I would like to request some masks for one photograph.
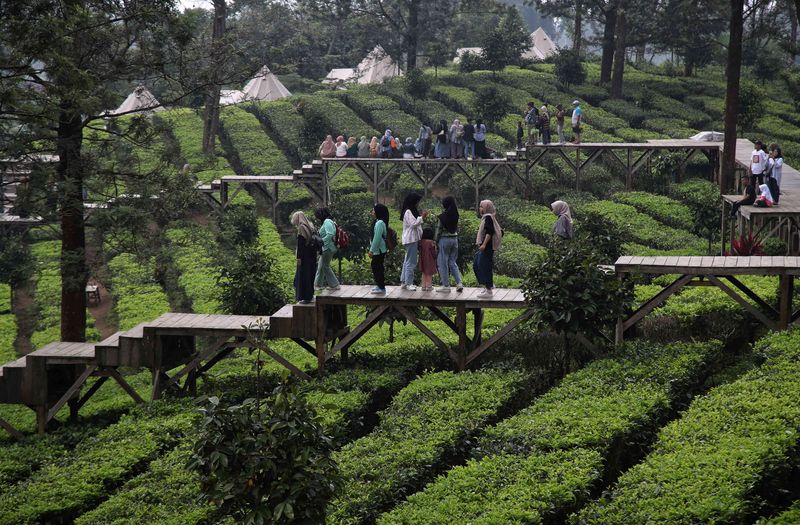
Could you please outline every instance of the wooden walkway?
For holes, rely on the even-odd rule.
[[[800,257],[738,257],[734,256],[682,257],[667,256],[651,257],[624,256],[619,258],[614,265],[619,278],[639,273],[661,275],[677,274],[678,278],[640,306],[629,318],[619,318],[616,330],[616,342],[621,343],[624,338],[624,333],[684,286],[717,286],[755,318],[769,328],[775,330],[783,330],[800,318],[800,310],[793,311],[794,277],[800,275]],[[779,277],[779,302],[777,310],[735,277],[741,275],[767,275]]]
[[[316,297],[316,349],[319,370],[324,369],[325,363],[339,352],[346,354],[348,348],[353,344],[386,315],[392,312],[400,314],[418,329],[438,347],[452,358],[459,370],[463,370],[466,366],[533,314],[527,307],[524,295],[520,289],[495,289],[492,296],[482,298],[478,295],[483,288],[466,288],[461,292],[440,293],[433,291],[404,291],[398,286],[389,286],[385,295],[370,294],[372,286],[343,286],[338,290],[324,292]],[[324,337],[327,332],[327,318],[324,311],[328,306],[364,305],[371,309],[365,320],[328,349],[328,342]],[[522,313],[499,330],[486,341],[482,341],[483,309],[523,309]],[[446,343],[422,322],[417,311],[420,307],[426,309],[458,336],[458,347],[452,347]],[[470,339],[467,329],[467,313],[473,313],[473,335]],[[455,308],[455,316],[452,320],[442,308]]]

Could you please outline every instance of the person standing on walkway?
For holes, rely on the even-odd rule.
[[[423,123],[420,127],[418,137],[422,145],[422,149],[421,153],[423,157],[427,158],[430,156],[432,143],[432,130],[427,123]]]
[[[337,251],[335,243],[336,225],[332,218],[330,211],[327,207],[322,207],[315,210],[315,216],[321,225],[318,233],[322,240],[323,244],[323,250],[319,257],[314,284],[316,290],[323,290],[326,286],[331,289],[339,289],[339,282],[331,266],[331,262]]]
[[[482,200],[479,206],[479,212],[481,216],[481,221],[476,240],[478,250],[475,255],[473,269],[479,284],[485,287],[478,295],[479,298],[490,298],[493,294],[493,254],[501,247],[502,230],[496,218],[496,208],[491,200]]]
[[[403,224],[402,235],[401,239],[405,249],[405,256],[400,278],[401,282],[401,288],[410,291],[415,291],[414,278],[415,270],[417,265],[418,243],[422,236],[422,224],[424,219],[428,214],[427,210],[424,210],[420,213],[418,209],[418,205],[423,196],[417,193],[410,193],[404,200],[400,216]]]
[[[453,196],[447,196],[442,201],[444,211],[438,218],[435,237],[438,238],[438,249],[437,264],[441,283],[441,287],[436,289],[437,292],[450,293],[450,274],[455,279],[457,292],[463,291],[462,278],[457,263],[459,249],[458,234],[459,213],[456,201]]]
[[[447,125],[445,120],[440,120],[440,121],[436,129],[436,141],[434,151],[434,158],[449,158],[449,151],[448,136],[449,134]]]
[[[752,177],[755,185],[760,186],[764,181],[764,173],[766,169],[768,156],[767,155],[763,148],[763,144],[759,139],[755,143],[755,148],[751,154],[751,166],[750,168]]]
[[[422,275],[421,284],[422,291],[433,291],[433,276],[437,271],[437,245],[434,239],[434,230],[428,226],[423,229],[422,237],[419,243],[419,268]]]
[[[540,114],[539,119],[541,131],[541,135],[542,143],[546,145],[550,143],[551,139],[550,126],[550,115],[547,108],[544,104],[540,109]]]
[[[463,137],[464,153],[465,158],[470,159],[475,156],[475,138],[474,140],[475,128],[472,123],[472,119],[468,118],[466,123],[464,126],[464,133]]]
[[[770,147],[769,161],[771,178],[773,183],[770,189],[774,198],[774,204],[778,205],[779,201],[781,180],[782,176],[782,170],[784,163],[781,148],[776,144],[772,144]]]
[[[569,240],[574,237],[573,222],[568,204],[563,201],[559,200],[554,202],[550,205],[551,211],[558,217],[553,227],[553,233],[561,239]]]
[[[580,103],[577,99],[572,102],[574,108],[572,114],[571,120],[573,133],[574,134],[573,143],[576,144],[580,144],[581,140],[582,126],[581,128],[582,120],[582,108],[580,107]]]
[[[486,127],[483,123],[481,119],[476,120],[474,139],[475,137],[475,149],[476,157],[483,159],[487,158],[486,141],[485,143],[486,135]]]
[[[291,217],[291,223],[297,230],[297,239],[296,258],[297,262],[295,278],[294,277],[295,299],[301,304],[308,304],[313,300],[314,292],[314,283],[317,266],[317,252],[316,247],[313,242],[314,231],[313,226],[302,211],[295,211]]]
[[[373,235],[368,254],[371,258],[371,268],[376,286],[370,290],[372,294],[386,294],[385,279],[385,258],[388,251],[387,238],[388,234],[389,212],[388,208],[383,204],[378,203],[373,206],[372,215],[376,219],[373,229]]]
[[[402,147],[402,157],[405,159],[414,159],[415,153],[415,148],[411,137],[407,137]]]
[[[458,159],[463,156],[463,142],[464,126],[460,123],[459,119],[454,119],[449,131],[450,154],[451,158]]]
[[[369,158],[378,158],[380,153],[380,147],[378,139],[376,136],[373,136],[370,142],[369,147]]]
[[[521,150],[523,146],[524,134],[523,121],[519,121],[516,134],[516,146],[517,150]]]
[[[564,124],[565,116],[565,112],[561,103],[556,106],[556,115],[557,131],[560,145],[565,143]]]
[[[524,119],[527,125],[528,137],[527,145],[535,145],[537,141],[537,130],[539,115],[539,113],[535,106],[535,102],[531,101],[527,103],[527,111]]]

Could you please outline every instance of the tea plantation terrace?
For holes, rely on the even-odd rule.
[[[531,316],[522,291],[514,288],[498,289],[489,298],[479,298],[480,288],[466,288],[460,293],[442,294],[408,291],[390,286],[385,296],[371,295],[370,286],[354,285],[318,294],[315,304],[287,304],[269,317],[182,313],[166,313],[154,320],[117,333],[98,343],[56,342],[0,367],[0,403],[26,405],[36,412],[38,433],[42,433],[61,408],[68,404],[73,417],[109,378],[114,379],[138,404],[144,401],[117,371],[117,367],[146,368],[152,372],[152,399],[158,399],[167,387],[177,387],[194,393],[197,378],[238,347],[252,347],[258,337],[291,339],[317,357],[318,371],[322,372],[327,361],[340,352],[345,358],[347,349],[379,321],[382,315],[395,312],[410,322],[453,360],[457,369],[461,370]],[[617,323],[617,340],[621,341],[625,331],[683,286],[714,284],[743,306],[747,312],[772,329],[785,329],[800,318],[800,311],[794,311],[791,298],[794,276],[800,275],[800,257],[621,257],[614,267],[619,275],[635,272],[682,275],[628,318]],[[740,275],[777,275],[781,277],[779,311],[773,309],[734,277]],[[514,309],[520,313],[504,324],[486,341],[481,340],[484,309]],[[421,321],[415,308],[427,310],[458,336],[457,346],[451,347]],[[373,309],[352,332],[347,324],[347,305],[364,305]],[[307,380],[311,377],[278,353],[267,350],[267,354],[295,374]],[[725,278],[763,309],[758,310],[718,278]],[[0,425],[17,438],[22,435],[6,421],[0,420]],[[473,313],[474,336],[470,338],[467,323],[467,313]],[[81,389],[92,375],[99,378],[82,394]],[[455,309],[455,318],[451,319],[446,309]],[[198,338],[207,339],[206,345],[197,345]]]

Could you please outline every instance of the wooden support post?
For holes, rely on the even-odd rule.
[[[472,310],[473,314],[474,327],[473,344],[472,343],[473,348],[477,347],[481,344],[482,338],[482,328],[483,324],[484,316],[483,310],[479,308]]]
[[[627,150],[627,159],[626,182],[626,190],[631,191],[633,186],[632,183],[633,178],[632,165],[632,154],[633,156],[632,148],[628,147]]]
[[[373,166],[373,180],[374,200],[374,204],[377,204],[379,201],[379,163],[374,161]]]
[[[38,405],[33,408],[36,414],[37,424],[37,433],[42,435],[46,432],[47,416],[47,405]]]
[[[75,381],[58,401],[53,406],[46,414],[46,421],[50,421],[67,402],[76,396],[79,392],[81,387],[92,373],[96,370],[96,366],[90,365],[81,373]]]
[[[581,148],[579,146],[575,148],[576,152],[576,156],[575,167],[576,178],[575,187],[576,191],[580,191],[580,183],[581,171],[580,150]]]
[[[473,166],[474,175],[475,195],[475,200],[476,210],[479,210],[480,200],[480,170],[479,166],[476,162]]]
[[[278,225],[278,218],[277,216],[279,200],[279,184],[276,180],[273,184],[273,192],[272,211],[273,223]]]
[[[791,322],[793,301],[792,302],[793,292],[794,294],[793,286],[794,276],[785,274],[780,275],[779,288],[779,317],[778,328],[781,330],[786,330]]]
[[[109,378],[105,376],[102,376],[97,378],[97,379],[92,385],[81,397],[77,402],[77,410],[79,410],[99,389],[107,380]]]
[[[326,360],[326,322],[324,308],[317,300],[315,307],[316,309],[316,349],[318,365],[318,372],[323,373]]]
[[[228,186],[227,182],[220,180],[220,212],[224,212],[228,205]]]
[[[763,324],[773,330],[778,329],[778,325],[772,320],[746,300],[726,285],[714,275],[709,275],[708,279],[735,301],[740,304],[743,308]]]
[[[162,371],[160,367],[155,367],[152,371],[152,386],[151,401],[154,401],[160,399],[161,389],[161,379]]]
[[[458,359],[456,363],[458,371],[463,371],[466,365],[466,358],[469,341],[466,332],[466,308],[462,303],[456,306],[456,325],[458,333],[459,342],[458,353]]]

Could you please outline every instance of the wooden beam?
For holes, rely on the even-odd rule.
[[[722,276],[735,286],[767,312],[772,313],[777,318],[779,315],[777,310],[771,305],[765,301],[735,277],[731,275]]]
[[[414,315],[413,312],[402,306],[394,306],[394,309],[402,315],[416,327],[434,343],[438,347],[443,351],[449,354],[457,363],[457,356],[447,344],[445,343],[437,336]]]
[[[131,386],[121,375],[115,368],[111,368],[107,370],[111,378],[113,378],[126,393],[138,404],[144,404],[144,400],[140,396]]]
[[[459,340],[458,347],[458,359],[456,363],[459,371],[463,370],[466,366],[467,350],[470,342],[466,333],[466,308],[462,303],[456,306],[456,320],[457,332]]]
[[[317,355],[314,347],[304,340],[300,338],[291,338],[291,340],[295,342],[297,344],[302,348],[306,350],[313,355]]]
[[[437,307],[431,305],[427,307],[434,315],[442,321],[449,327],[452,329],[455,334],[458,334],[458,329],[455,322],[452,320]]]
[[[682,287],[692,279],[692,275],[683,275],[662,290],[652,298],[642,305],[626,320],[622,324],[622,331],[623,333],[652,311],[659,306]]]
[[[104,375],[99,377],[81,398],[77,401],[76,410],[79,410],[97,391],[108,379],[108,377]]]
[[[301,370],[286,359],[282,356],[274,351],[268,348],[263,351],[268,355],[277,362],[285,367],[298,377],[304,380],[311,380],[311,376]]]
[[[775,322],[766,317],[763,313],[742,297],[726,285],[719,279],[715,276],[709,274],[708,278],[718,287],[722,290],[764,325],[773,330],[777,330],[778,326]]]
[[[24,439],[24,435],[15,428],[4,419],[0,417],[0,427],[4,428],[15,440],[21,441]]]
[[[794,277],[791,275],[781,275],[779,283],[779,316],[778,327],[780,330],[784,330],[788,329],[792,315],[792,301],[794,290]]]
[[[485,351],[504,337],[520,324],[530,318],[534,314],[533,310],[528,309],[504,326],[484,342],[477,346],[465,359],[464,366],[466,366],[479,356]]]
[[[382,305],[373,310],[358,326],[346,335],[328,352],[324,356],[325,360],[329,359],[344,348],[348,347],[357,341],[365,333],[377,323],[385,312],[391,308],[389,305]]]
[[[46,418],[46,422],[51,420],[64,405],[79,392],[81,387],[92,373],[98,368],[94,365],[89,365],[79,376],[76,380],[65,393],[53,406],[47,413]]]

